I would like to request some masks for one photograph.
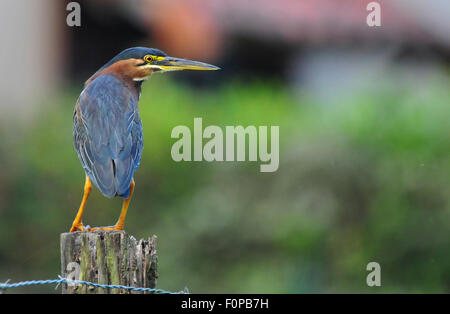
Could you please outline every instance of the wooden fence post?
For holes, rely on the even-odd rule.
[[[133,237],[124,233],[116,231],[96,231],[94,232],[77,232],[61,234],[61,273],[64,278],[75,280],[79,280],[108,285],[120,285],[147,288],[155,288],[158,275],[157,270],[156,235],[146,240],[142,239],[138,241]],[[113,294],[126,293],[143,293],[122,289],[112,288],[105,289],[98,287],[66,283],[62,284],[62,293],[75,294],[90,294],[109,293]]]

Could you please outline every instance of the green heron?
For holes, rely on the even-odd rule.
[[[70,231],[123,230],[125,220],[129,204],[135,185],[133,175],[139,165],[143,146],[143,138],[142,125],[138,109],[138,101],[140,97],[142,83],[154,72],[161,72],[177,70],[216,70],[220,68],[209,64],[171,57],[158,49],[139,47],[124,50],[103,66],[87,80],[75,106],[73,121],[73,137],[75,149],[86,174],[84,193],[81,204]],[[85,228],[82,223],[82,215],[93,184],[100,190],[105,197],[111,198],[117,196],[124,198],[121,213],[116,225],[107,227]]]

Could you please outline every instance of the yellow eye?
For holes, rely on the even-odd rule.
[[[156,59],[154,57],[150,55],[146,55],[144,58],[145,61],[149,63],[150,63]]]

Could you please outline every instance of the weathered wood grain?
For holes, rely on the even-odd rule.
[[[78,232],[61,234],[61,272],[63,277],[70,279],[87,281],[100,284],[134,286],[134,287],[155,288],[158,275],[157,270],[156,235],[146,240],[142,239],[138,241],[132,236],[116,231],[96,231],[94,232]],[[62,293],[73,294],[96,294],[107,293],[111,294],[126,293],[140,293],[121,289],[106,289],[83,285],[63,284]]]

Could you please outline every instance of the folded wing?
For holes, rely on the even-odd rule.
[[[107,198],[117,196],[128,197],[130,185],[134,172],[139,166],[143,145],[141,120],[139,115],[136,96],[129,88],[112,75],[104,75],[98,77],[86,87],[80,96],[75,108],[73,138],[76,151],[86,173],[94,183]]]

